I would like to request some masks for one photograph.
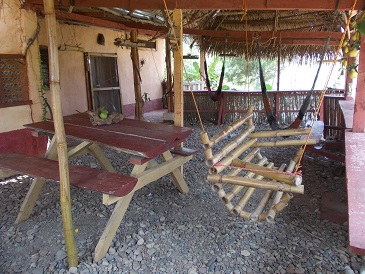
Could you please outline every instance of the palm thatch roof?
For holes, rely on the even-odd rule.
[[[276,58],[280,52],[281,58],[290,60],[297,57],[301,60],[317,60],[323,53],[328,36],[330,36],[328,49],[326,54],[329,59],[333,57],[336,51],[350,11],[340,10],[248,10],[243,9],[237,10],[189,10],[183,10],[183,25],[184,35],[188,37],[189,43],[198,45],[201,50],[209,54],[217,55],[227,53],[239,56],[246,56],[251,59],[257,58],[257,45],[260,45],[261,55],[265,58]],[[59,1],[56,5],[58,19],[71,23],[79,23],[103,25],[105,21],[105,27],[124,29],[137,29],[141,33],[149,34],[153,39],[167,35],[171,25],[172,11],[166,12],[161,4],[161,10],[144,10],[110,7],[87,7],[87,0],[76,6],[65,5],[60,3],[68,1]],[[42,0],[27,0],[26,3],[28,8],[32,8],[42,13]],[[351,18],[354,22],[363,12],[361,12]],[[138,5],[138,0],[134,5]],[[148,1],[143,3],[148,5]]]
[[[214,54],[220,54],[225,53],[237,55],[248,55],[248,59],[257,58],[259,44],[261,55],[267,58],[277,58],[279,51],[282,58],[291,60],[296,57],[300,59],[311,59],[316,60],[323,54],[325,45],[329,36],[331,37],[326,56],[332,58],[337,49],[341,30],[346,24],[346,16],[343,11],[250,11],[221,11],[184,11],[184,27],[188,29],[194,29],[223,31],[227,31],[227,37],[218,37],[203,35],[194,35],[190,36],[190,41],[198,44],[200,49],[206,52]],[[321,38],[307,38],[307,32],[318,33],[322,33]],[[297,37],[289,39],[281,34],[289,32],[296,32]],[[241,37],[234,38],[230,37],[230,32],[242,32]]]

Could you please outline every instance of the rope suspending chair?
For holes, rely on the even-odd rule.
[[[206,131],[200,132],[200,136],[204,149],[206,163],[209,168],[207,179],[210,182],[214,183],[212,188],[224,203],[227,209],[236,215],[248,220],[259,221],[257,220],[273,222],[276,214],[282,211],[288,204],[294,194],[304,194],[304,188],[302,181],[302,177],[300,172],[293,172],[303,153],[303,148],[299,148],[293,158],[289,161],[288,165],[284,164],[277,166],[272,162],[261,154],[260,147],[295,146],[301,146],[305,144],[315,144],[316,140],[311,139],[306,141],[302,139],[265,141],[260,139],[265,138],[291,136],[308,135],[311,129],[291,129],[272,131],[255,131],[255,127],[253,123],[253,108],[249,107],[247,114],[243,117],[232,123],[219,133],[210,139]],[[263,190],[264,194],[259,202],[253,196],[254,192],[258,190]],[[253,211],[249,212],[244,208],[249,204],[257,202],[257,204]],[[229,140],[234,133],[236,136],[234,140]]]

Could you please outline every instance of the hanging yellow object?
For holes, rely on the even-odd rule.
[[[359,41],[360,40],[360,36],[361,36],[359,32],[357,31],[352,35],[351,40],[354,41]]]
[[[357,48],[353,48],[349,53],[349,57],[356,57],[358,55],[358,51]]]
[[[357,73],[355,69],[351,69],[348,74],[349,78],[352,79],[356,78],[358,73]]]

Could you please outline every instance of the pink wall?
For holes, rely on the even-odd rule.
[[[87,97],[84,61],[84,52],[99,54],[117,54],[118,70],[122,105],[127,106],[135,103],[133,79],[133,69],[130,54],[130,48],[122,47],[118,47],[114,45],[114,39],[121,36],[125,37],[125,33],[108,29],[93,27],[89,27],[74,25],[58,24],[58,38],[60,46],[65,44],[73,46],[78,45],[84,49],[84,51],[59,51],[60,71],[60,80],[62,99],[62,107],[64,115],[75,113],[76,110],[82,112],[87,110]],[[161,83],[163,79],[164,57],[164,41],[161,39],[157,41],[157,50],[143,49],[139,50],[140,60],[145,59],[145,64],[141,70],[142,84],[141,82],[142,93],[148,93],[151,100],[160,100],[162,93]],[[46,31],[41,31],[38,40],[40,45],[47,46]],[[102,33],[105,38],[105,45],[100,45],[96,42],[98,33]],[[43,19],[39,19],[41,26],[41,30],[45,29],[45,24]],[[148,104],[152,106],[160,107],[155,104]],[[140,38],[147,38],[141,36]]]

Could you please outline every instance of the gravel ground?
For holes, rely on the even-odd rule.
[[[185,178],[190,188],[189,194],[181,194],[174,188],[171,178],[167,176],[139,190],[135,195],[105,258],[97,263],[93,263],[92,256],[96,244],[114,207],[102,205],[100,194],[74,188],[71,189],[74,226],[78,231],[76,238],[79,261],[79,267],[68,269],[62,230],[59,201],[59,189],[54,182],[47,183],[30,218],[17,226],[13,224],[32,178],[20,175],[0,182],[0,273],[203,273],[359,273],[365,266],[364,258],[349,253],[347,249],[348,237],[347,223],[337,224],[321,219],[319,210],[321,198],[325,192],[337,192],[343,194],[345,179],[342,165],[307,152],[303,162],[303,182],[305,186],[305,194],[295,196],[285,210],[276,217],[275,223],[253,222],[231,215],[211,189],[211,185],[206,179],[207,169],[199,137],[200,127],[196,125],[186,125],[194,128],[194,132],[185,143],[186,147],[198,149],[197,155],[184,167]],[[262,150],[262,154],[278,165],[288,162],[295,152],[295,148],[268,148]],[[124,173],[130,172],[131,168],[125,156],[110,150],[105,150],[117,170]],[[100,168],[92,156],[87,155],[72,159],[72,163],[85,164],[95,168]],[[207,123],[206,128],[211,136],[226,127]]]

